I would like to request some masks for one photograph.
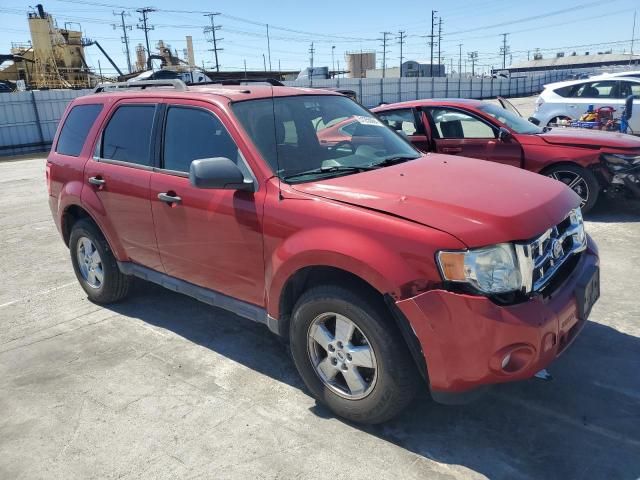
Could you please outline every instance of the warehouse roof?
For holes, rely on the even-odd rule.
[[[607,65],[616,64],[624,64],[631,61],[636,62],[640,62],[640,55],[620,54],[612,53],[606,54],[578,55],[566,55],[562,57],[555,57],[545,58],[538,60],[529,60],[511,65],[506,69],[510,70],[552,68],[565,68],[585,66],[590,66],[596,64],[603,64]]]

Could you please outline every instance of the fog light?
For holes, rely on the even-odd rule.
[[[518,373],[524,370],[530,365],[534,358],[537,350],[532,346],[528,344],[513,344],[500,350],[493,355],[490,362],[490,368],[497,373],[510,375]]]

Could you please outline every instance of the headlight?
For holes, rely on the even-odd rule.
[[[508,242],[492,246],[462,251],[444,251],[438,252],[437,259],[443,279],[447,281],[466,283],[486,294],[497,294],[520,290],[522,286],[522,277],[519,269],[514,246]]]
[[[618,171],[625,170],[631,167],[640,166],[640,155],[631,155],[619,154],[603,153],[602,158],[605,162],[611,171]]]

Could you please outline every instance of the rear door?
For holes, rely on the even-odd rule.
[[[151,175],[151,201],[156,234],[161,258],[167,274],[192,283],[256,305],[264,304],[264,268],[261,219],[264,199],[264,188],[256,192],[196,188],[189,181],[188,174],[191,162],[196,159],[226,157],[234,161],[248,179],[253,176],[235,140],[222,119],[226,117],[212,105],[204,102],[175,100],[166,105],[161,151],[161,167]]]
[[[498,127],[470,112],[453,107],[431,107],[425,110],[431,126],[431,130],[436,150],[439,153],[463,156],[487,160],[519,167],[521,163],[522,150],[520,144],[512,138],[507,141],[498,140]]]
[[[422,113],[412,108],[401,108],[403,109],[385,110],[376,114],[383,122],[407,138],[415,147],[424,152],[430,151],[430,141],[422,121]]]
[[[163,270],[157,248],[151,210],[149,184],[154,163],[154,152],[152,139],[159,102],[149,99],[143,101],[131,100],[119,102],[111,112],[102,130],[93,158],[89,159],[85,165],[84,176],[87,185],[83,192],[83,201],[91,204],[108,236],[117,236],[129,260],[156,270]]]
[[[589,106],[593,105],[594,109],[609,106],[615,108],[617,117],[621,112],[621,107],[623,103],[619,96],[620,82],[616,80],[599,80],[595,81],[589,81],[579,85],[576,85],[570,93],[570,98],[568,98],[569,116],[573,119],[579,119],[583,114],[587,112]]]

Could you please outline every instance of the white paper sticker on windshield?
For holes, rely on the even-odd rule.
[[[381,122],[376,119],[372,117],[362,116],[357,115],[353,117],[355,120],[361,124],[366,125],[380,126],[384,126]]]

